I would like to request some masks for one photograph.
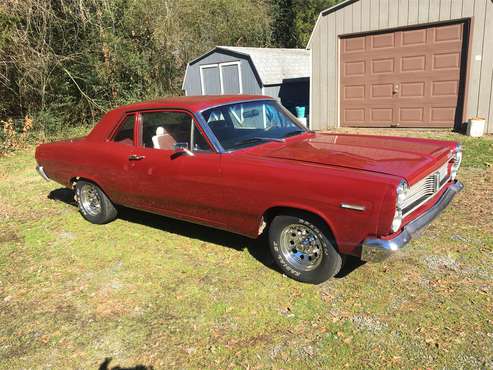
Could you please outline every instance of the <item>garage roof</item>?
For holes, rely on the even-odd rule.
[[[319,24],[320,20],[321,17],[327,15],[331,13],[339,10],[360,0],[344,0],[328,8],[323,10],[320,12],[307,44],[307,49],[311,49],[311,43],[313,35]]]
[[[281,84],[285,79],[306,78],[310,77],[310,52],[304,49],[261,48],[247,47],[221,46],[217,46],[212,50],[189,63],[192,64],[215,51],[225,50],[248,57],[250,58],[260,78],[263,85],[274,85]]]

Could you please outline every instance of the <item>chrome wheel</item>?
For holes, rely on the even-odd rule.
[[[314,230],[302,224],[290,224],[283,229],[280,236],[280,250],[285,259],[295,268],[302,271],[311,271],[317,268],[320,264],[322,260],[322,242]]]
[[[101,212],[101,206],[102,202],[99,194],[97,188],[93,185],[89,184],[85,184],[80,188],[79,201],[81,206],[88,214],[92,216],[98,216]]]

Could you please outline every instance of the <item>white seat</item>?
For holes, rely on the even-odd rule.
[[[152,137],[153,147],[156,149],[172,150],[174,149],[174,145],[176,142],[166,131],[162,126],[160,126],[156,128],[156,135]]]
[[[160,149],[160,145],[158,137],[161,136],[165,135],[165,131],[163,127],[159,126],[156,130],[156,134],[152,137],[153,147],[156,149]]]

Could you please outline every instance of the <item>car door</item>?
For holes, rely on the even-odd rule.
[[[97,177],[101,183],[99,184],[111,199],[114,203],[130,206],[136,206],[134,190],[131,179],[134,163],[132,159],[136,149],[137,140],[136,121],[137,117],[136,113],[128,113],[121,120],[112,136],[106,141],[94,147],[95,153],[100,160],[97,167]]]
[[[135,166],[132,168],[134,181],[134,192],[137,196],[139,207],[145,209],[179,218],[189,219],[198,222],[222,227],[220,208],[223,200],[223,194],[221,188],[220,155],[212,149],[190,113],[184,111],[168,109],[164,110],[140,112],[138,119],[139,145],[136,152]]]

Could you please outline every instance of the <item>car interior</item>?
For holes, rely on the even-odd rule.
[[[254,102],[255,103],[238,104],[231,106],[222,106],[211,109],[203,113],[204,117],[210,128],[221,144],[226,150],[234,148],[243,141],[252,138],[259,138],[282,137],[285,133],[297,128],[296,125],[289,120],[281,113],[270,104],[261,104]]]
[[[142,143],[144,147],[165,150],[175,150],[174,145],[177,143],[189,143],[191,135],[191,119],[186,113],[176,112],[151,112],[142,114]]]
[[[134,115],[132,115],[127,117],[123,123],[121,124],[119,129],[115,136],[113,137],[113,141],[119,143],[127,145],[131,145],[130,146],[134,144],[134,125],[135,119]]]
[[[161,126],[160,126],[156,128],[156,130],[155,134],[152,138],[153,148],[157,149],[172,150],[174,149],[174,145],[176,144],[176,140]]]

